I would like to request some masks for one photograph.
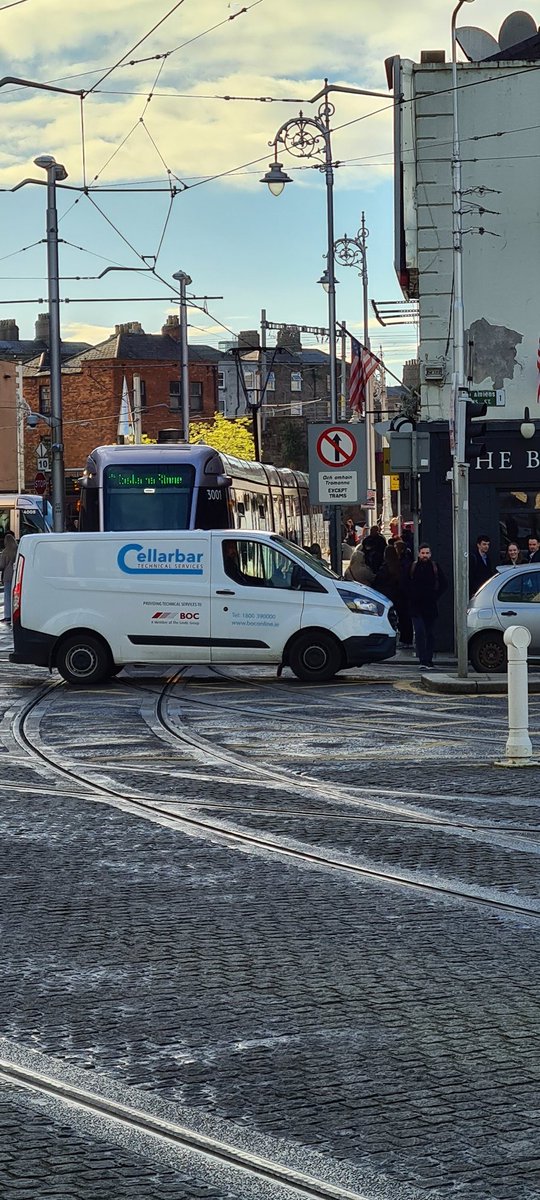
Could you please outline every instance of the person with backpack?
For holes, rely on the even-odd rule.
[[[419,548],[418,557],[412,564],[409,577],[409,608],[415,635],[416,654],[420,664],[425,669],[433,669],[434,637],[434,629],[438,614],[438,600],[447,587],[447,582],[442,570],[433,559],[430,544],[422,543]]]

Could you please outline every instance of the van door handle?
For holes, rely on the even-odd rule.
[[[516,616],[517,612],[513,610],[507,610],[501,612],[501,615],[506,616]]]
[[[235,591],[228,589],[217,589],[216,594],[221,595],[235,595]]]

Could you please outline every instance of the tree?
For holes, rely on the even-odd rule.
[[[253,461],[255,457],[254,443],[251,418],[245,417],[232,420],[225,418],[219,413],[210,421],[190,422],[190,443],[206,443],[218,451],[240,458]]]

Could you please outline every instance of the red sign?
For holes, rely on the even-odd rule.
[[[37,472],[35,476],[34,485],[36,494],[40,495],[44,495],[47,489],[47,484],[48,482],[47,477],[44,472]]]
[[[328,428],[322,432],[317,441],[317,454],[319,459],[325,466],[335,468],[345,468],[356,456],[358,450],[355,435],[347,428],[335,426]]]

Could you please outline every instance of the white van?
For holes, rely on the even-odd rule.
[[[14,648],[10,661],[58,668],[64,679],[73,684],[97,684],[130,663],[259,663],[288,665],[301,680],[320,681],[332,678],[338,670],[392,657],[396,647],[396,616],[387,598],[365,586],[341,581],[327,566],[279,535],[248,531],[187,531],[165,532],[69,533],[28,536],[20,545],[15,571],[12,616]]]

